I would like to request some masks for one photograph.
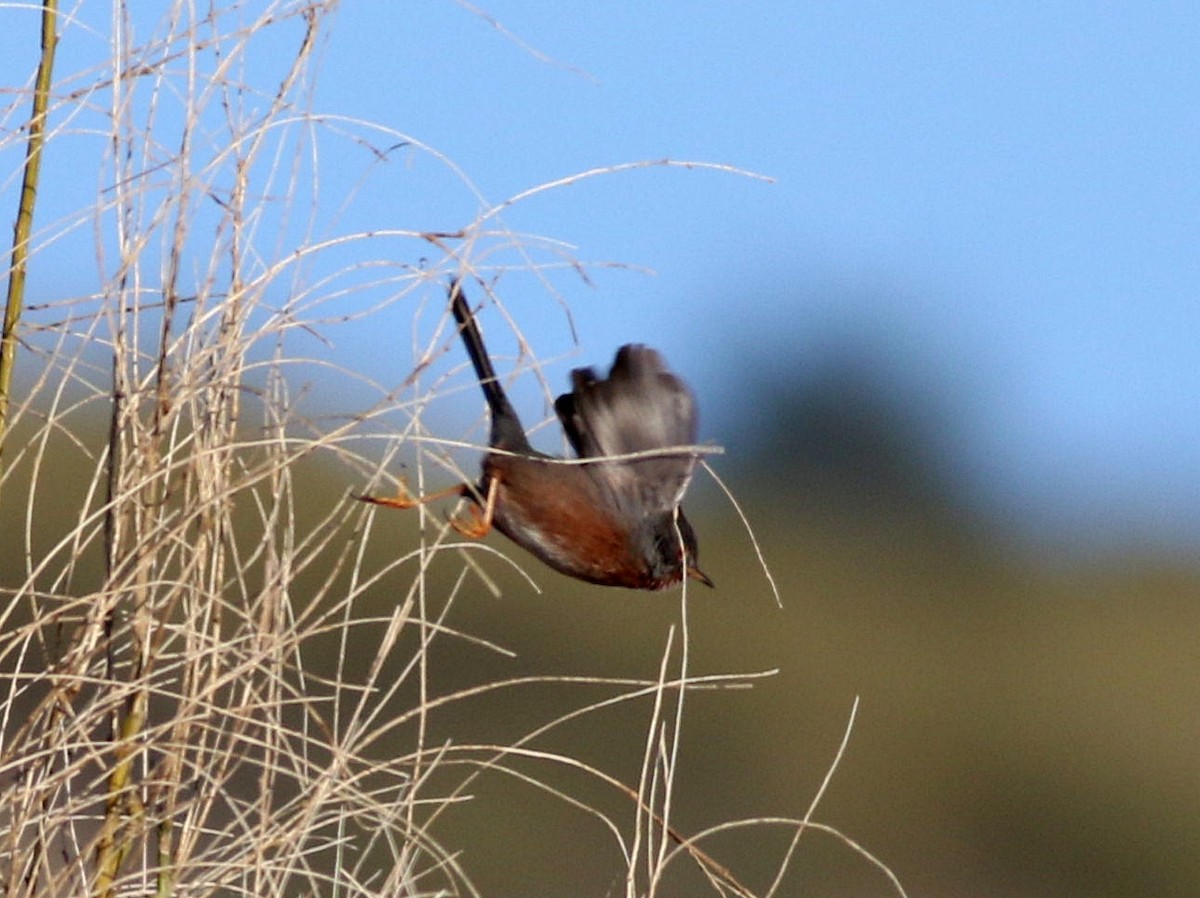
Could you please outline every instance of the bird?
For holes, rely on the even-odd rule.
[[[691,578],[713,588],[714,582],[698,568],[698,544],[695,531],[680,507],[697,462],[696,441],[699,423],[694,396],[684,381],[668,369],[659,352],[640,343],[620,346],[607,377],[599,377],[592,367],[577,368],[570,373],[571,390],[556,399],[554,409],[578,461],[571,463],[535,450],[494,369],[474,315],[457,278],[448,287],[451,310],[490,412],[490,434],[479,482],[462,484],[417,498],[402,486],[395,497],[357,496],[363,502],[403,509],[453,494],[471,501],[469,522],[452,517],[451,524],[466,537],[479,538],[494,528],[556,571],[591,584],[659,591]],[[638,458],[613,458],[644,452]]]

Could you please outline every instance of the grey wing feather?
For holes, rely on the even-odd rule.
[[[696,443],[698,426],[695,402],[689,387],[666,368],[658,351],[637,344],[621,347],[607,379],[598,379],[590,367],[572,371],[573,391],[558,398],[555,408],[570,442],[581,459],[618,455]],[[645,509],[671,510],[682,496],[695,464],[695,457],[689,454],[594,467],[597,474],[618,494],[639,502]]]

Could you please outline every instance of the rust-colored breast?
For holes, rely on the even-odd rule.
[[[556,464],[534,458],[489,455],[484,462],[485,481],[494,477],[498,482],[493,523],[501,532],[548,565],[565,574],[594,583],[640,589],[662,588],[676,581],[656,582],[641,550],[630,542],[630,533],[636,531],[640,523],[617,520],[610,497],[604,495],[603,488],[583,466]]]

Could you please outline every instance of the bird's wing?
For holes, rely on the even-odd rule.
[[[698,422],[694,396],[683,381],[667,369],[657,350],[634,344],[621,347],[607,378],[599,379],[591,367],[572,371],[572,392],[560,396],[554,405],[567,436],[580,458],[598,458],[695,444]],[[637,461],[587,466],[622,500],[637,502],[645,512],[672,510],[681,499],[695,465],[695,455],[686,453]]]

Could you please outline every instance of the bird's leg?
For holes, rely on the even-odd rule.
[[[412,495],[409,491],[405,480],[400,478],[396,495],[389,497],[379,497],[367,495],[361,495],[353,497],[361,501],[386,507],[402,509],[410,509],[422,504],[452,495],[463,495],[463,485],[458,485],[417,497]]]
[[[471,504],[469,513],[470,521],[463,521],[456,517],[451,517],[450,522],[451,526],[462,535],[471,538],[481,538],[491,531],[498,490],[498,479],[493,476],[488,478],[487,489],[482,511],[477,504]]]

